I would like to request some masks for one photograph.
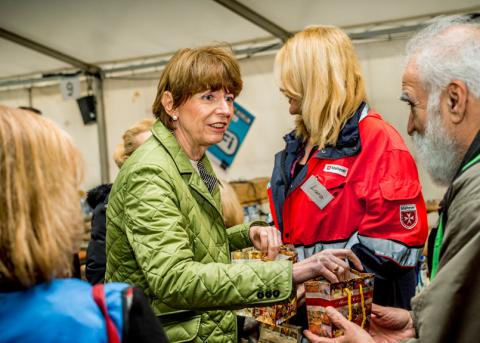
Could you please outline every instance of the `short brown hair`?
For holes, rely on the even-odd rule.
[[[30,111],[16,109],[0,106],[0,278],[3,283],[15,288],[26,288],[54,278],[68,276],[72,268],[73,254],[77,250],[84,227],[80,206],[79,184],[83,175],[83,162],[78,151],[69,136],[51,121]]]
[[[144,132],[150,131],[155,121],[154,119],[144,119],[139,122],[125,131],[122,137],[123,143],[118,144],[113,156],[115,162],[120,169],[126,160],[143,142],[139,142],[137,138],[138,135]]]
[[[289,97],[300,101],[301,115],[296,118],[296,134],[305,140],[309,139],[320,148],[330,145],[335,145],[342,127],[366,98],[365,87],[360,65],[353,45],[347,34],[339,28],[332,26],[309,26],[289,39],[277,54],[275,61],[275,71],[279,81],[281,90]]]
[[[167,91],[171,92],[173,99],[173,108],[176,108],[184,103],[194,94],[207,90],[218,90],[223,89],[231,93],[236,97],[241,92],[242,84],[239,65],[231,49],[224,45],[214,45],[202,47],[182,49],[176,52],[170,60],[163,71],[159,81],[156,98],[153,105],[153,113],[167,128],[173,129],[170,116],[166,112],[161,101],[163,94]]]

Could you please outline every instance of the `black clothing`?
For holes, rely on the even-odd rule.
[[[133,296],[130,306],[128,306],[128,301],[123,303],[124,318],[125,318],[123,329],[123,337],[122,342],[126,343],[131,342],[160,342],[168,342],[168,338],[167,338],[160,321],[155,315],[149,304],[149,303],[142,290],[133,286]]]
[[[91,239],[88,245],[87,251],[86,272],[86,279],[92,284],[103,283],[105,274],[106,262],[105,244],[106,228],[106,210],[108,202],[108,198],[112,185],[113,184],[104,184],[93,189],[88,192],[86,201],[93,210],[91,225]]]

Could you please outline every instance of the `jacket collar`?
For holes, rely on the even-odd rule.
[[[361,143],[359,131],[359,122],[368,114],[368,105],[363,101],[354,114],[346,123],[340,132],[337,142],[335,146],[328,146],[323,149],[321,149],[314,155],[316,158],[331,159],[336,159],[356,155],[361,151]],[[304,144],[295,134],[295,130],[283,137],[286,143],[286,152],[295,154],[300,152]]]
[[[479,131],[472,142],[467,151],[461,163],[444,196],[440,204],[440,211],[444,211],[444,222],[446,223],[448,215],[447,212],[453,197],[453,184],[456,179],[464,172],[464,166],[467,164],[478,155],[480,154],[480,131]]]
[[[172,158],[178,169],[181,174],[190,173],[190,174],[194,172],[193,166],[192,166],[188,157],[176,140],[173,134],[162,122],[157,120],[152,129],[152,134],[166,150]]]
[[[479,131],[472,142],[467,151],[454,178],[455,179],[462,173],[465,166],[467,164],[472,160],[478,155],[480,154],[480,131]]]
[[[203,197],[221,214],[219,185],[212,194],[208,190],[205,184],[198,173],[194,169],[188,156],[180,146],[172,133],[162,122],[157,120],[152,129],[152,134],[166,150],[171,157],[173,162],[189,186],[197,191]],[[203,165],[211,175],[215,175],[215,174],[209,160],[205,154],[202,158]]]

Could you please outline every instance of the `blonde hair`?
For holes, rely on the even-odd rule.
[[[289,39],[277,54],[275,61],[275,73],[279,81],[281,91],[288,97],[299,100],[301,111],[296,119],[296,134],[305,141],[309,140],[320,148],[330,145],[335,145],[341,130],[346,122],[354,113],[366,97],[364,81],[359,63],[352,42],[345,32],[333,26],[309,26]]]
[[[242,84],[239,65],[230,48],[224,45],[214,45],[202,47],[182,49],[176,52],[170,60],[163,71],[159,81],[156,98],[153,105],[153,112],[158,119],[169,129],[174,129],[172,121],[162,104],[162,96],[167,91],[171,92],[173,99],[173,108],[176,108],[184,103],[194,94],[207,90],[217,90],[224,89],[231,93],[236,97],[241,92]]]
[[[74,253],[77,249],[83,229],[83,219],[80,207],[79,184],[83,175],[83,161],[69,136],[49,120],[29,111],[0,106],[0,278],[2,282],[16,288],[26,288],[51,279],[70,275]]]
[[[144,119],[139,122],[125,131],[122,137],[123,143],[118,144],[115,150],[113,157],[115,162],[120,169],[126,160],[144,141],[137,139],[139,135],[145,132],[149,132],[155,123],[155,119]]]
[[[243,209],[237,196],[231,185],[227,181],[222,181],[220,186],[221,198],[221,202],[224,218],[224,223],[227,228],[243,223],[244,219]]]

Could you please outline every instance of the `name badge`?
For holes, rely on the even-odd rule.
[[[323,210],[334,198],[332,194],[320,183],[316,177],[312,175],[301,187],[301,188],[305,193],[319,208]]]
[[[348,172],[348,168],[345,167],[340,165],[330,164],[326,164],[323,170],[323,171],[331,173],[333,173],[346,177]]]

